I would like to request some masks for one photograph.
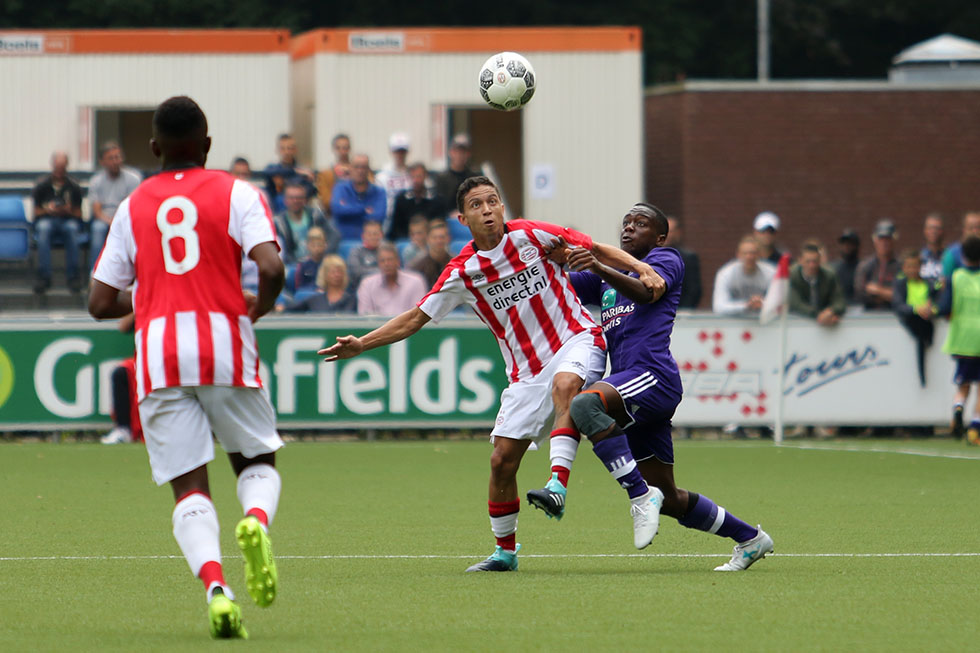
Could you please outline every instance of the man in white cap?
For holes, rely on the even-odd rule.
[[[759,247],[759,259],[777,265],[782,255],[782,251],[776,247],[775,242],[776,234],[780,228],[780,218],[774,213],[769,211],[765,211],[756,215],[753,226]]]
[[[410,140],[408,134],[397,132],[391,135],[389,139],[389,149],[391,153],[391,160],[376,175],[375,184],[384,189],[387,197],[386,220],[386,225],[392,214],[395,198],[403,191],[410,189],[412,185],[411,176],[406,166],[406,162],[410,146]]]

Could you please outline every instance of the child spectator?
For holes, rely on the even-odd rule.
[[[957,387],[954,395],[953,436],[959,438],[963,435],[963,407],[972,385],[980,383],[980,237],[971,235],[962,240],[961,253],[963,267],[955,269],[949,281],[944,288],[938,314],[949,317],[950,327],[942,350],[953,356],[956,366],[954,381]],[[966,432],[968,441],[973,444],[980,444],[980,394],[969,427]]]
[[[408,232],[409,244],[400,252],[403,262],[407,264],[419,257],[427,253],[427,235],[429,228],[429,222],[424,215],[419,214],[412,217],[409,223]]]
[[[308,255],[300,260],[296,270],[294,287],[298,290],[315,287],[319,269],[327,251],[327,241],[324,230],[315,226],[310,228],[307,234],[306,247]]]
[[[905,328],[912,334],[917,344],[917,359],[920,384],[925,387],[925,351],[933,342],[934,326],[932,320],[935,310],[934,302],[936,293],[936,286],[921,277],[922,262],[921,253],[914,249],[909,249],[902,252],[899,258],[901,265],[901,273],[894,283],[892,302],[892,307]]]

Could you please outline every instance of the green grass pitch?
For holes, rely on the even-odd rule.
[[[232,474],[223,456],[212,464],[212,492],[221,517],[226,576],[238,596],[251,637],[248,642],[212,642],[208,636],[203,589],[189,572],[170,533],[170,489],[152,486],[143,447],[44,443],[0,445],[4,519],[0,555],[0,651],[177,650],[352,651],[807,650],[848,651],[976,650],[976,590],[980,574],[976,493],[980,452],[955,442],[864,440],[775,447],[768,443],[678,441],[678,484],[709,496],[746,521],[762,524],[775,540],[776,553],[742,574],[712,572],[731,552],[731,541],[683,528],[666,516],[654,544],[641,554],[634,550],[627,500],[584,444],[572,475],[566,518],[558,524],[522,503],[518,538],[523,547],[517,574],[463,574],[465,568],[493,551],[485,500],[490,445],[484,441],[425,440],[405,442],[292,443],[278,457],[285,488],[273,530],[281,587],[275,605],[261,610],[248,599],[232,529],[239,515]],[[532,451],[520,473],[521,493],[547,480],[547,455]]]

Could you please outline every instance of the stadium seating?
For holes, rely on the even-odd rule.
[[[469,228],[462,224],[456,219],[450,219],[446,221],[449,229],[451,240],[462,240],[467,241],[472,238]]]
[[[458,255],[462,249],[466,246],[470,239],[469,237],[465,239],[455,239],[451,241],[449,249],[450,249],[450,253],[454,256]]]
[[[405,250],[411,245],[411,241],[408,239],[398,239],[395,244],[397,248],[400,259],[403,265],[407,265],[409,263],[405,258]]]
[[[27,261],[30,255],[30,227],[25,214],[23,202],[19,196],[13,195],[2,195],[0,199],[0,260]]]
[[[354,248],[361,244],[361,240],[359,239],[343,239],[340,243],[338,249],[338,253],[344,260],[346,262],[351,251]]]

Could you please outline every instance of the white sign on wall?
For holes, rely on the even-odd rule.
[[[44,51],[44,36],[40,35],[29,35],[8,33],[6,34],[0,33],[0,55],[19,55],[42,54]]]
[[[552,199],[555,194],[555,173],[554,166],[550,164],[534,164],[531,168],[531,197],[534,199]]]
[[[822,425],[869,424],[891,425],[937,424],[949,421],[952,392],[953,362],[941,349],[946,330],[946,323],[938,322],[933,346],[926,353],[925,386],[920,386],[915,342],[892,314],[846,318],[838,327],[824,329],[811,320],[789,319],[786,358],[782,365],[784,378],[784,420],[785,424]],[[761,327],[756,320],[681,315],[675,325],[671,348],[682,374],[684,396],[673,420],[679,426],[715,425],[731,423],[762,425],[774,423],[780,370],[778,322]]]

